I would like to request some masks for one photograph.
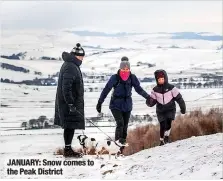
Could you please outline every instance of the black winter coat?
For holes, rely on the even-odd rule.
[[[163,72],[165,77],[164,76],[165,81],[164,85],[158,85],[154,87],[152,91],[149,99],[147,99],[146,104],[150,107],[156,105],[156,111],[159,122],[165,121],[163,120],[166,119],[170,119],[174,120],[175,119],[176,107],[175,100],[179,105],[181,110],[184,112],[186,111],[186,106],[181,94],[180,93],[178,89],[173,85],[168,83],[168,78],[167,74],[165,70],[157,70],[154,74],[157,82],[157,75],[159,72]]]
[[[81,71],[78,64],[79,62],[73,54],[70,54],[66,52],[63,52],[62,57],[65,62],[63,64],[61,68],[59,76],[56,96],[55,107],[55,115],[54,124],[57,125],[61,126],[62,128],[81,129],[85,129],[84,106],[84,87],[82,75]],[[70,112],[68,104],[72,104],[76,107],[76,111],[74,112]]]

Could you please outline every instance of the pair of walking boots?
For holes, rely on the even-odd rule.
[[[63,156],[69,158],[69,157],[76,158],[82,158],[83,156],[83,154],[78,152],[72,151],[74,150],[70,147],[65,147],[64,150]]]
[[[163,140],[160,140],[160,145],[158,146],[161,146],[165,144],[170,143],[170,141],[169,136],[165,136]]]

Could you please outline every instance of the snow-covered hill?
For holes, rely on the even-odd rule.
[[[184,140],[175,142],[161,147],[152,148],[148,150],[145,150],[128,157],[125,161],[121,162],[119,167],[117,167],[111,174],[107,174],[102,178],[111,179],[174,179],[218,179],[223,178],[222,171],[222,150],[223,146],[222,139],[223,134],[217,134],[213,135],[197,137],[193,137],[189,139]]]
[[[28,135],[0,136],[0,179],[9,178],[62,178],[85,179],[164,179],[223,179],[222,170],[222,138],[223,134],[221,133],[205,136],[195,137],[165,145],[161,147],[157,147],[141,151],[128,157],[108,160],[108,155],[104,155],[104,160],[95,159],[95,156],[86,156],[82,159],[78,161],[85,161],[90,160],[94,162],[94,166],[62,166],[59,167],[41,166],[46,169],[52,168],[63,169],[63,175],[59,176],[55,175],[51,176],[47,175],[35,176],[8,176],[6,173],[8,159],[17,158],[28,158],[52,161],[58,160],[63,161],[65,160],[62,156],[56,156],[52,154],[57,148],[62,145],[62,134],[48,134],[37,135],[35,134]],[[102,139],[102,135],[98,134],[94,137]],[[77,141],[75,138],[73,145],[78,145]],[[68,161],[75,161],[75,159],[66,159]],[[88,135],[93,137],[93,134]]]
[[[0,88],[1,94],[1,116],[0,129],[7,129],[4,127],[13,127],[17,124],[17,128],[20,127],[21,123],[40,116],[44,115],[50,118],[54,118],[54,111],[56,90],[56,86],[41,86],[43,87],[32,86],[19,85],[11,84],[13,85],[2,83]],[[187,111],[189,111],[201,107],[204,111],[209,109],[213,107],[222,107],[222,88],[217,88],[215,89],[182,89],[181,92],[186,102],[187,107]],[[132,114],[134,115],[137,114],[139,115],[148,114],[152,116],[156,115],[155,107],[150,108],[145,105],[145,99],[137,94],[133,87],[133,98],[134,102]],[[97,116],[96,105],[98,100],[100,96],[100,92],[85,92],[85,109],[86,117]],[[102,112],[106,114],[110,114],[109,105],[112,90],[103,104],[102,108]],[[150,93],[152,89],[150,83],[142,83],[142,87],[149,93]],[[104,87],[106,83],[97,84],[98,87]],[[179,110],[179,106],[177,106],[177,113]],[[86,87],[91,84],[85,84]]]
[[[4,31],[2,32],[1,47],[1,55],[9,55],[26,52],[24,59],[21,63],[25,66],[30,66],[42,72],[50,74],[58,72],[62,61],[44,61],[39,59],[44,56],[59,59],[63,51],[69,51],[75,46],[76,42],[81,42],[85,49],[87,55],[82,66],[82,71],[91,73],[95,72],[99,73],[104,72],[116,72],[121,58],[123,56],[128,56],[130,60],[132,71],[140,77],[151,76],[153,75],[154,70],[162,68],[167,70],[171,78],[177,78],[183,74],[185,76],[196,76],[204,72],[209,73],[221,72],[222,68],[221,59],[222,61],[222,55],[221,50],[217,50],[222,43],[221,41],[209,41],[201,39],[173,39],[173,34],[164,33],[134,34],[123,34],[123,36],[100,36],[100,34],[96,36],[90,36],[92,35],[87,33],[85,37],[71,31],[57,31],[53,32],[41,31],[35,32],[37,31],[20,31],[16,32]],[[137,66],[138,62],[154,64],[157,65],[155,67],[141,66]],[[196,34],[200,36],[202,34]],[[31,59],[35,61],[30,61]]]
[[[172,39],[173,34],[163,33],[154,33],[142,34],[138,33],[118,35],[106,36],[100,33],[96,33],[97,36],[91,36],[89,32],[83,36],[72,31],[32,31],[3,31],[1,42],[1,54],[8,55],[17,54],[21,52],[25,52],[24,59],[18,60],[11,60],[0,57],[0,64],[9,64],[17,67],[21,67],[30,71],[26,73],[0,68],[1,79],[9,79],[16,82],[26,80],[43,79],[58,72],[63,62],[58,60],[39,60],[39,58],[44,56],[58,58],[63,51],[70,51],[77,42],[81,42],[85,49],[87,54],[81,67],[83,73],[91,76],[94,83],[85,83],[85,89],[93,89],[94,92],[85,94],[87,116],[96,116],[95,106],[100,95],[101,90],[105,85],[106,81],[99,83],[95,81],[94,75],[99,76],[106,73],[110,75],[116,73],[119,67],[120,60],[122,56],[128,56],[131,64],[131,71],[137,75],[137,77],[142,79],[146,77],[153,78],[153,74],[156,69],[164,69],[168,72],[169,80],[174,78],[199,77],[203,73],[211,73],[222,72],[222,57],[221,50],[215,50],[223,43],[219,41],[210,41],[199,39]],[[52,119],[54,112],[54,104],[56,87],[44,87],[3,84],[1,86],[2,105],[0,129],[4,127],[17,127],[23,122],[44,115]],[[190,89],[181,91],[187,104],[188,111],[201,106],[204,109],[221,105],[222,99],[221,89]],[[145,100],[136,94],[133,89],[134,108],[132,114],[146,114],[155,115],[155,108],[148,108],[145,103]],[[142,83],[142,87],[149,93],[154,86],[155,82]],[[103,113],[110,113],[108,108],[110,95],[103,105]],[[148,64],[154,65],[150,68]],[[206,34],[213,36],[212,34]]]

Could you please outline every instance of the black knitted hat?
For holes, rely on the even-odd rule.
[[[77,42],[76,47],[75,47],[71,50],[71,54],[72,53],[77,56],[85,56],[85,52],[83,48],[82,48],[80,43],[78,43]]]

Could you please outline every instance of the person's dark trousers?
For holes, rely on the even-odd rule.
[[[71,129],[68,128],[64,129],[64,136],[65,148],[71,148],[71,144],[73,139],[74,133],[74,129]]]
[[[126,139],[127,135],[128,124],[131,112],[124,112],[114,109],[112,110],[111,111],[116,122],[115,141],[116,140],[117,140],[121,138]]]
[[[171,129],[171,127],[172,119],[167,118],[167,119],[162,120],[162,122],[160,122],[160,137],[161,139],[164,138],[165,131],[167,131]]]

